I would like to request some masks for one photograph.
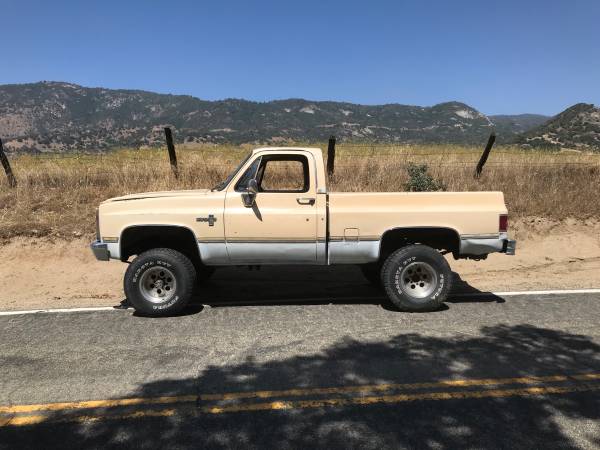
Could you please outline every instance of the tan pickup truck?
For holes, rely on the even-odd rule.
[[[97,240],[90,245],[97,259],[131,261],[124,276],[125,295],[136,310],[149,315],[174,314],[188,303],[197,282],[209,276],[218,266],[292,264],[316,265],[359,264],[367,279],[382,286],[393,303],[402,310],[419,311],[436,309],[444,301],[450,289],[451,271],[443,254],[450,253],[456,258],[484,259],[491,252],[514,254],[516,243],[507,236],[507,212],[502,192],[337,193],[328,191],[321,149],[307,148],[260,148],[255,150],[221,183],[209,190],[154,192],[116,197],[100,204],[97,215]]]

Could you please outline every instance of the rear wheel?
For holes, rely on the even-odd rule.
[[[450,268],[446,260],[437,250],[424,245],[416,244],[401,248],[390,255],[383,265],[381,277],[386,293],[393,304],[401,310],[410,311],[429,311],[438,309],[446,298],[450,289],[451,273]]]
[[[146,315],[158,316],[175,314],[185,307],[191,297],[196,278],[196,273],[192,262],[183,254],[172,249],[164,248],[157,248],[142,253],[129,265],[124,278],[124,289],[128,300],[136,310]]]

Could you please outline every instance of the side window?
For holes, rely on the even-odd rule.
[[[258,169],[260,165],[262,157],[257,157],[254,161],[248,168],[240,178],[237,183],[235,187],[235,192],[242,192],[246,191],[248,186],[248,182],[252,179],[256,177]]]
[[[269,156],[263,157],[262,163],[258,171],[257,178],[258,186],[260,192],[292,192],[299,193],[309,191],[309,178],[308,161],[306,157],[301,155],[286,155],[284,156]]]

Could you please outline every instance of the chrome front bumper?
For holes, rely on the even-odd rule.
[[[500,233],[499,235],[489,236],[461,236],[460,245],[460,256],[476,256],[485,255],[491,253],[504,253],[507,255],[515,255],[516,247],[516,241],[508,239],[507,233]]]
[[[106,244],[96,240],[90,244],[90,247],[95,256],[97,260],[104,261],[108,261],[110,258],[110,253],[108,249]]]

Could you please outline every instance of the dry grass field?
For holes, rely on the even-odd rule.
[[[209,188],[223,179],[253,147],[207,146],[178,149],[180,176],[178,181],[171,175],[166,149],[131,150],[125,149],[99,155],[70,154],[64,155],[18,156],[10,159],[19,184],[16,189],[10,189],[4,176],[0,176],[0,239],[5,240],[19,236],[51,236],[69,238],[92,235],[94,230],[94,208],[105,198],[136,192],[177,189]],[[600,155],[570,152],[554,153],[499,147],[493,149],[480,179],[474,179],[473,174],[482,149],[452,146],[402,146],[337,144],[336,171],[329,188],[336,191],[403,191],[408,180],[406,168],[409,163],[428,164],[430,175],[447,186],[447,190],[463,191],[476,190],[500,190],[504,192],[511,216],[515,218],[531,216],[562,220],[568,218],[583,219],[600,217]]]

